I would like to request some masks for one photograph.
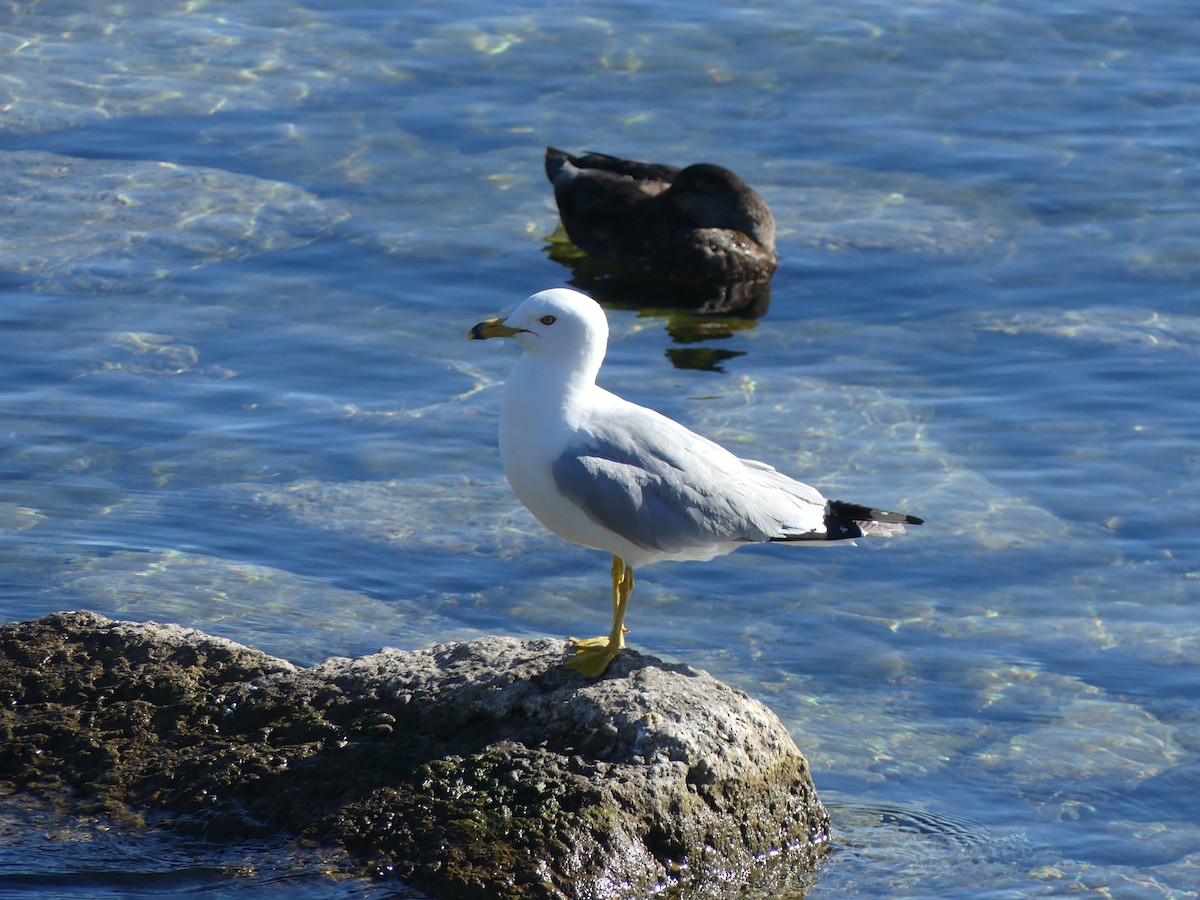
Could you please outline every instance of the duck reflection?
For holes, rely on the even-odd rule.
[[[574,275],[566,283],[587,293],[608,309],[633,310],[641,316],[665,320],[665,328],[675,343],[686,346],[668,349],[665,354],[676,368],[723,371],[722,362],[744,355],[743,351],[697,346],[706,342],[726,340],[737,332],[755,327],[759,316],[766,312],[771,300],[770,282],[753,282],[753,290],[732,291],[749,285],[688,285],[631,273],[613,273],[582,253],[567,241],[560,228],[546,248],[550,257],[571,269]]]

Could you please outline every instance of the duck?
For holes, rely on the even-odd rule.
[[[775,220],[766,202],[733,171],[712,163],[696,163],[682,169],[668,165],[636,161],[594,152],[574,155],[553,147],[546,147],[545,167],[566,234],[574,245],[598,261],[624,269],[677,281],[723,284],[770,280],[780,261],[775,246]]]

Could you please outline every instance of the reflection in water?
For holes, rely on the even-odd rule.
[[[744,351],[736,351],[713,348],[696,348],[670,348],[665,351],[665,355],[672,363],[675,368],[717,372],[724,372],[723,363],[735,358],[745,355]]]
[[[714,317],[697,312],[683,311],[643,309],[642,315],[667,316],[666,330],[676,344],[698,344],[708,341],[728,339],[737,332],[755,327],[757,323],[753,318],[743,318],[734,315]],[[697,346],[668,348],[664,353],[676,368],[723,372],[722,363],[744,355],[744,351]],[[618,308],[617,304],[608,304]]]
[[[570,243],[560,224],[549,238],[545,249],[550,258],[571,269],[573,274],[568,283],[591,296],[608,309],[636,310],[643,316],[666,318],[666,331],[676,344],[693,344],[727,339],[737,332],[754,327],[757,319],[767,312],[771,301],[771,281],[765,280],[720,284],[682,281],[617,270],[587,255]],[[722,371],[721,363],[743,355],[743,351],[696,347],[667,349],[666,356],[676,368]]]
[[[630,271],[596,259],[572,244],[560,224],[548,238],[545,251],[550,258],[573,271],[572,285],[589,293],[601,303],[619,308],[638,309],[649,307],[689,309],[704,315],[735,315],[747,318],[759,318],[767,312],[771,301],[771,284],[769,278],[720,283],[700,280],[660,277]]]

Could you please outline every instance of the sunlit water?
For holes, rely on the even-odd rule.
[[[716,562],[644,569],[628,622],[637,649],[704,668],[767,702],[791,729],[833,814],[838,850],[818,871],[811,896],[1023,896],[1093,891],[1131,897],[1193,897],[1200,880],[1200,635],[1196,603],[1200,588],[1200,168],[1195,151],[1200,14],[1189,0],[1051,5],[1030,2],[689,4],[685,20],[650,4],[494,6],[478,2],[101,4],[90,0],[0,8],[0,433],[5,441],[0,488],[0,617],[14,621],[72,607],[192,625],[300,662],[483,635],[597,633],[607,629],[607,559],[550,537],[517,505],[502,478],[495,442],[500,388],[515,348],[464,342],[469,326],[573,275],[544,252],[557,218],[540,163],[545,143],[679,163],[707,159],[737,170],[766,197],[779,219],[781,260],[769,312],[756,322],[706,323],[667,313],[616,310],[604,384],[840,496],[919,514],[929,522],[917,535],[851,548],[754,547]],[[0,823],[0,896],[390,896],[398,886],[333,881],[283,847],[209,848],[61,820],[9,804]]]

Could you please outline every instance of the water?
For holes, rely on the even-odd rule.
[[[810,896],[1196,896],[1200,822],[1194,805],[1200,761],[1198,585],[1200,426],[1200,170],[1194,152],[1200,15],[1185,0],[1047,6],[1028,2],[691,4],[686,22],[644,3],[494,7],[479,3],[60,3],[0,10],[0,319],[2,618],[18,620],[70,607],[192,625],[301,662],[487,634],[599,633],[607,627],[607,560],[546,535],[513,501],[495,453],[499,389],[515,351],[464,342],[469,326],[573,275],[544,252],[557,218],[540,163],[545,143],[678,163],[707,159],[737,170],[766,197],[779,219],[781,264],[768,313],[756,322],[702,322],[676,312],[616,309],[604,384],[840,496],[916,512],[930,523],[917,535],[851,549],[752,548],[710,563],[644,569],[628,622],[637,649],[700,666],[769,703],[791,729],[834,816],[838,850],[818,871]],[[203,847],[67,821],[5,801],[0,897],[405,896],[402,887],[332,880],[289,847]]]

